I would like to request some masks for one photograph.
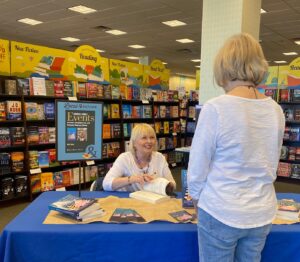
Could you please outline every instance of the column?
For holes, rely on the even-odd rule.
[[[227,38],[234,34],[245,32],[249,33],[258,40],[259,34],[260,16],[261,0],[203,0],[202,32],[201,49],[201,71],[200,80],[201,86],[199,92],[199,103],[202,104],[209,99],[220,95],[224,93],[223,89],[216,84],[213,77],[213,65],[215,56],[222,45]]]

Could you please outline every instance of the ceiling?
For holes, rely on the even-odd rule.
[[[201,35],[202,0],[86,0],[82,1],[72,0],[0,0],[0,38],[73,51],[79,45],[87,44],[99,49],[106,50],[101,55],[105,57],[129,61],[126,56],[148,56],[150,61],[156,58],[168,63],[167,68],[171,69],[171,74],[195,75],[195,65],[200,64],[191,62],[191,59],[200,59]],[[296,45],[292,39],[300,39],[300,0],[262,0],[262,6],[267,12],[261,16],[260,36],[261,44],[264,50],[266,58],[272,66],[274,60],[285,60],[290,63],[296,56],[285,56],[281,53],[294,51],[300,53],[300,45]],[[66,9],[77,5],[85,5],[98,11],[93,13],[85,15]],[[173,28],[163,24],[161,22],[175,19],[184,22],[188,25]],[[16,21],[23,18],[32,18],[43,22],[42,24],[31,26]],[[108,28],[126,31],[127,34],[119,36],[110,35],[104,31]],[[190,38],[196,42],[185,44],[174,41],[182,38]],[[79,42],[66,42],[59,38],[68,37],[80,38]],[[143,49],[132,49],[127,45],[137,44],[147,46]]]

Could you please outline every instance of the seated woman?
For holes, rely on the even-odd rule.
[[[157,147],[157,141],[154,129],[149,124],[137,124],[133,129],[131,135],[129,147],[129,152],[125,152],[119,155],[119,156],[115,161],[112,167],[106,175],[103,181],[103,188],[107,191],[125,191],[130,192],[142,190],[145,183],[149,182],[158,177],[162,177],[170,181],[167,188],[167,193],[171,193],[175,188],[176,184],[164,156],[160,153],[156,151]]]

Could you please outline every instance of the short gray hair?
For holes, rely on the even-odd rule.
[[[252,82],[256,86],[261,83],[268,69],[268,64],[265,59],[262,49],[259,43],[249,34],[245,33],[241,33],[233,36],[228,39],[218,52],[215,58],[214,65],[214,77],[218,85],[224,88],[229,81],[234,81],[236,80]]]

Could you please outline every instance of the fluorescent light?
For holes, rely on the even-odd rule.
[[[134,60],[138,60],[140,58],[138,57],[133,56],[130,56],[126,57],[127,59]]]
[[[182,43],[191,43],[195,41],[190,39],[184,38],[186,39],[178,39],[175,41]]]
[[[261,14],[266,13],[266,10],[265,10],[261,8],[260,11]]]
[[[178,20],[172,20],[168,21],[162,22],[164,24],[171,27],[174,27],[186,25],[187,24],[183,22]]]
[[[36,20],[28,18],[25,18],[17,20],[19,22],[31,25],[35,25],[43,23],[43,22]]]
[[[169,64],[166,62],[162,62],[162,64],[167,65],[165,64]]]
[[[107,30],[104,32],[114,35],[119,35],[128,34],[126,32],[118,30]]]
[[[300,40],[295,40],[297,41],[293,41],[298,45],[300,45]]]
[[[100,53],[104,53],[106,51],[104,50],[96,49],[96,51]]]
[[[298,55],[298,53],[296,52],[284,52],[286,53],[282,53],[287,56]]]
[[[71,37],[63,37],[65,38],[61,38],[61,40],[72,42],[80,41],[80,39]]]
[[[127,47],[135,48],[133,49],[138,49],[145,48],[145,46],[134,44],[136,45],[130,45]]]
[[[277,60],[279,61],[275,61],[273,62],[279,64],[286,63],[287,63],[287,61],[281,60]]]
[[[87,14],[92,13],[97,11],[97,10],[81,5],[77,5],[79,6],[76,6],[68,8],[68,9],[72,11],[77,12],[84,14]]]
[[[201,62],[201,59],[193,59],[190,61],[195,62]]]

